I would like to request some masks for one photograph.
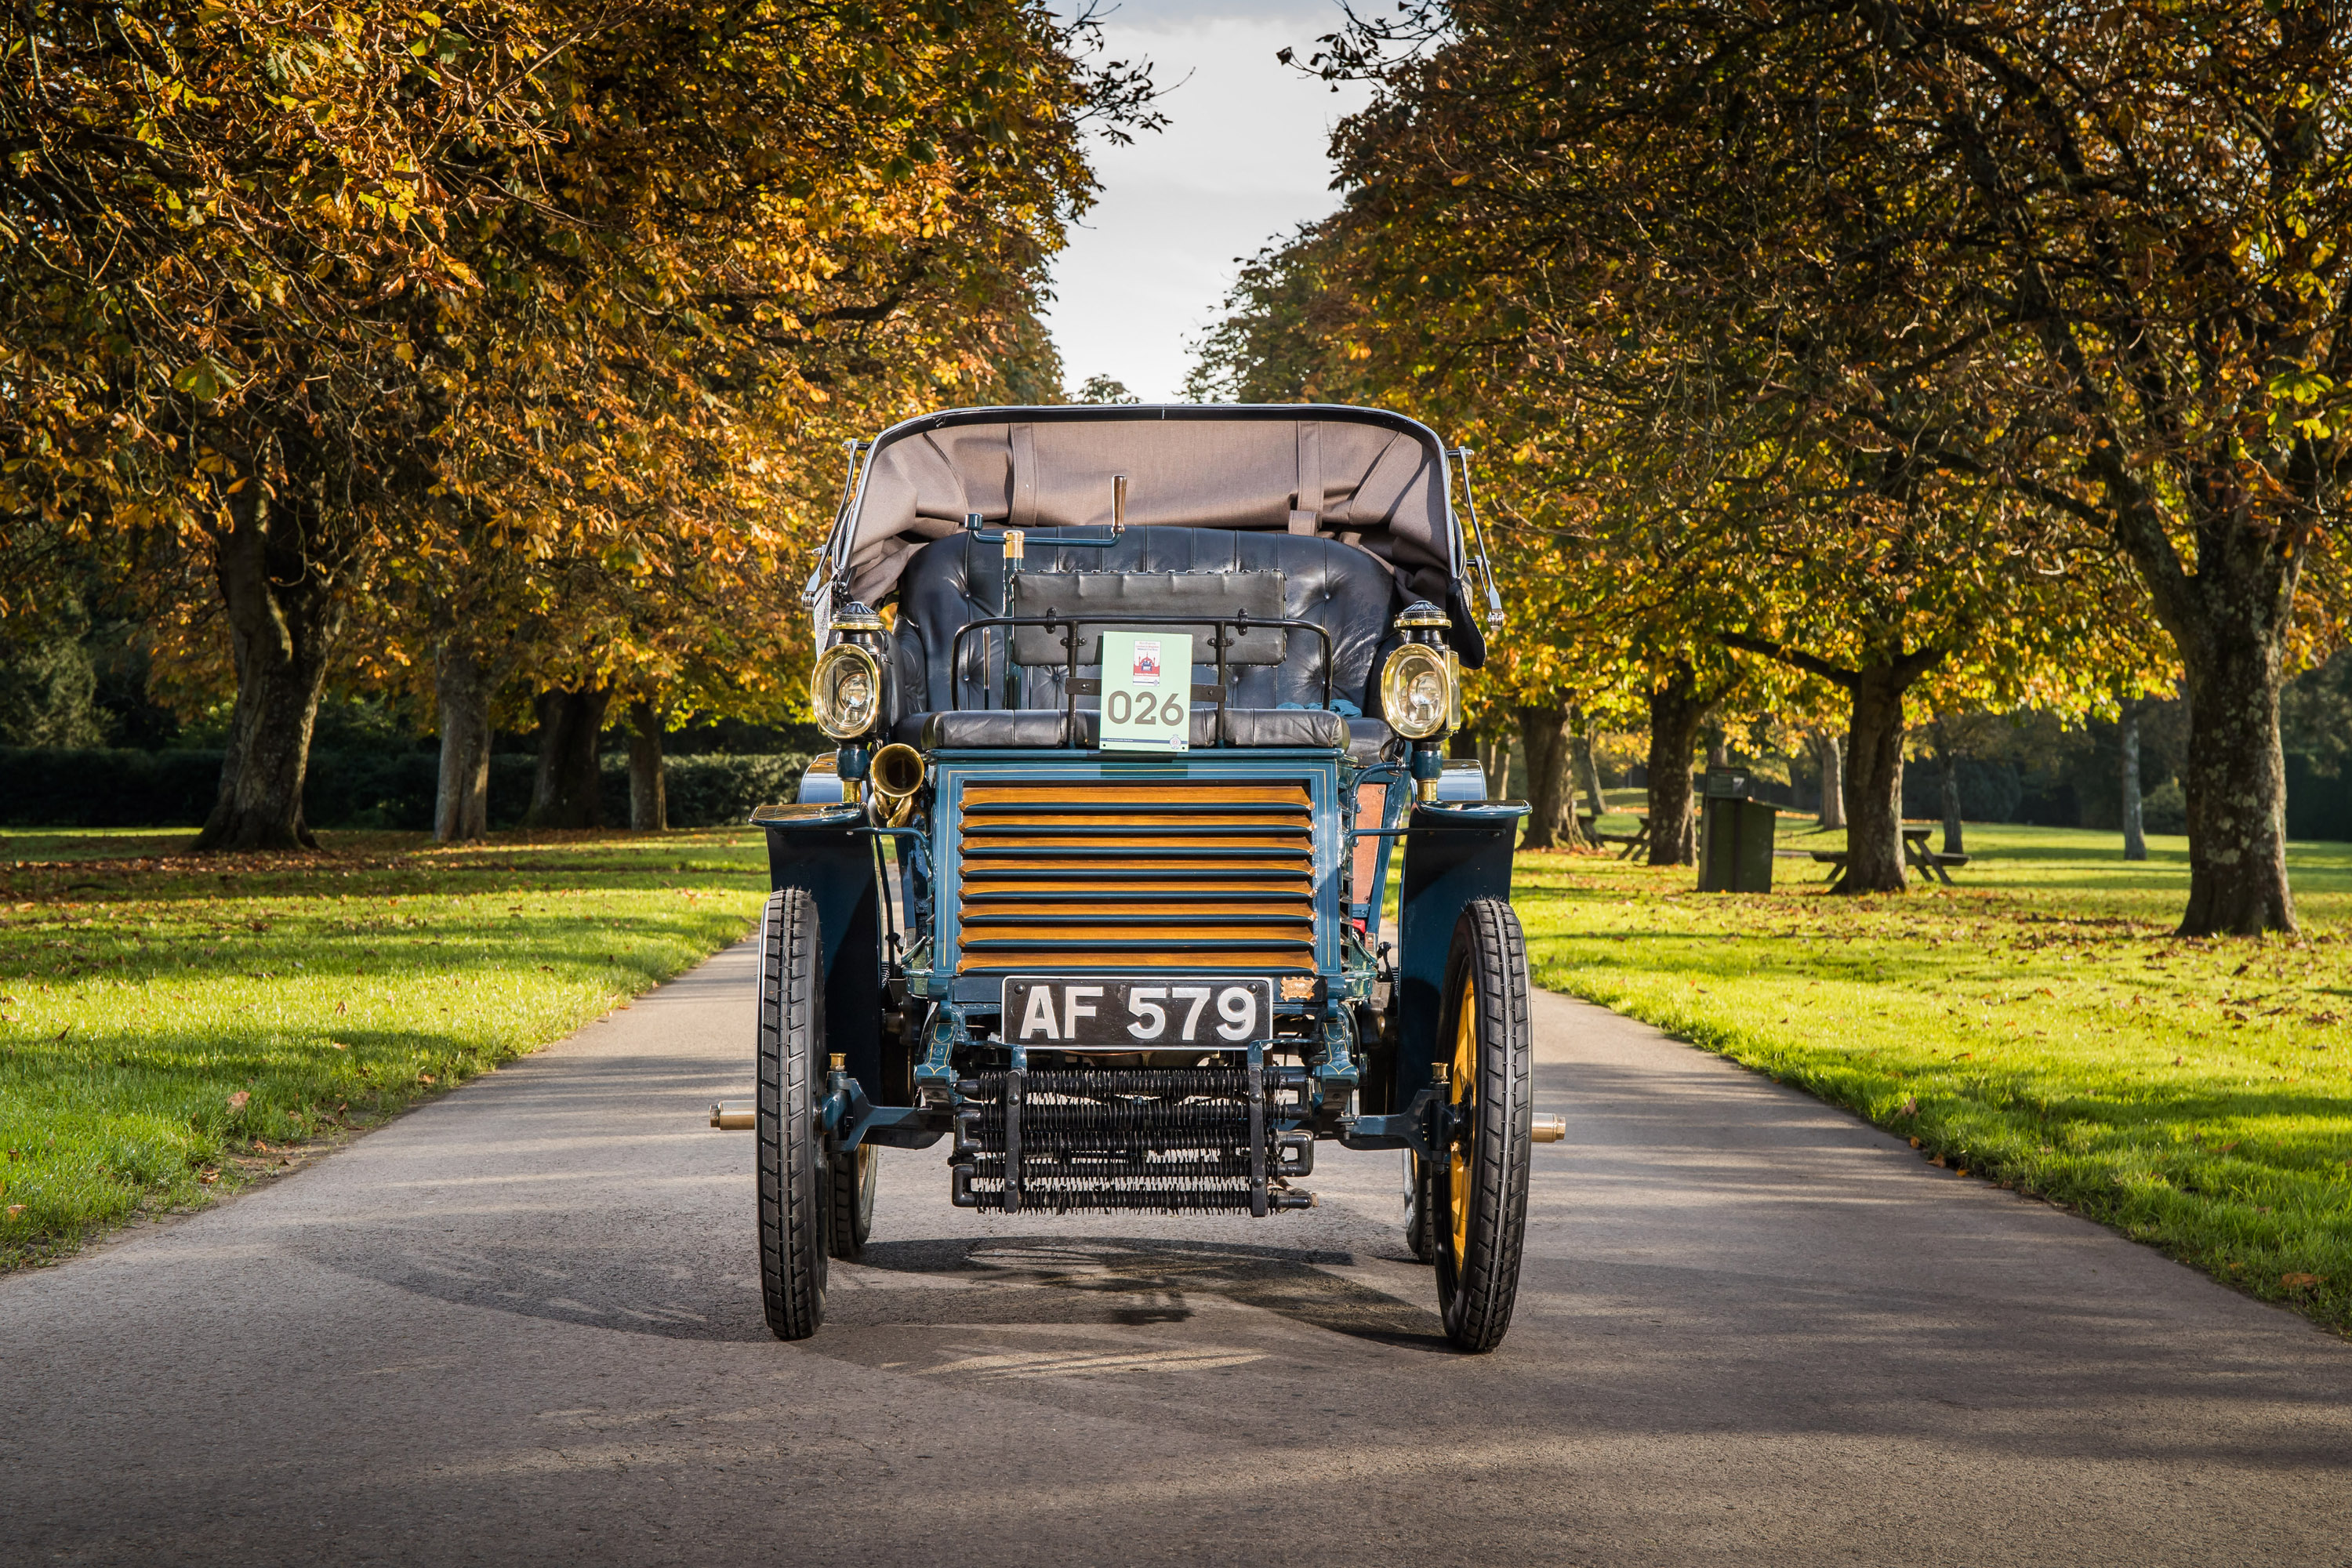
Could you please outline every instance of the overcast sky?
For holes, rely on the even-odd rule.
[[[1149,402],[1173,399],[1190,365],[1187,342],[1211,323],[1242,258],[1297,225],[1327,215],[1336,205],[1326,151],[1330,129],[1367,97],[1352,84],[1339,92],[1276,61],[1276,50],[1293,46],[1303,58],[1342,18],[1335,0],[1122,0],[1104,22],[1109,59],[1151,58],[1160,84],[1183,83],[1162,100],[1171,127],[1124,148],[1097,142],[1094,159],[1103,193],[1053,268],[1055,300],[1047,314],[1071,393],[1091,374],[1108,374]],[[1055,0],[1056,10],[1068,15],[1076,0]]]

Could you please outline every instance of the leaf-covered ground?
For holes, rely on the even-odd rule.
[[[2123,863],[2116,834],[1973,826],[1957,886],[1858,900],[1825,896],[1811,860],[1780,858],[1771,895],[1697,894],[1690,869],[1651,869],[1591,855],[1523,854],[1515,888],[1538,983],[1638,1017],[1916,1140],[1923,1155],[2068,1205],[2256,1295],[2290,1303],[2338,1331],[2352,1331],[2352,845],[2295,845],[2291,869],[2304,929],[2300,939],[2188,941],[2173,937],[2187,886],[2185,840],[2156,838],[2148,863]],[[1784,827],[1784,850],[1833,844],[1801,819]]]
[[[0,1268],[48,1254],[140,1210],[184,1206],[287,1166],[301,1148],[358,1128],[553,1039],[697,962],[744,931],[765,890],[764,853],[755,834],[730,829],[659,835],[504,835],[488,846],[439,849],[414,835],[331,835],[320,857],[176,858],[186,835],[13,833],[0,838]]]

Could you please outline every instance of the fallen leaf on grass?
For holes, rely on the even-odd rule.
[[[2316,1288],[2321,1282],[2319,1276],[2307,1272],[2287,1272],[2281,1276],[2281,1286],[2292,1289]]]
[[[436,1080],[434,1075],[420,1073],[418,1077],[419,1081],[425,1084],[433,1084]]]
[[[1922,1140],[1915,1135],[1908,1140],[1910,1147],[1916,1150],[1922,1147]]]
[[[11,1219],[22,1215],[26,1211],[26,1205],[22,1204],[8,1205],[5,1213]]]
[[[1916,1117],[1920,1113],[1916,1096],[1907,1096],[1897,1114],[1906,1117]],[[1913,1141],[1914,1147],[1917,1146],[1917,1139]]]
[[[219,1179],[220,1173],[216,1170],[206,1170],[199,1173],[198,1178],[200,1184],[209,1185],[216,1183]]]
[[[1940,1168],[1947,1166],[1947,1161],[1942,1154],[1938,1153],[1930,1157],[1930,1163]]]
[[[339,1001],[336,1007],[335,1011],[338,1016],[345,1015],[348,1009],[348,1003]]]
[[[250,1100],[250,1093],[247,1090],[240,1089],[230,1094],[227,1099],[228,1108],[233,1111],[242,1110]]]

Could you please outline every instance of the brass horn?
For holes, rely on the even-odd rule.
[[[912,815],[913,797],[922,785],[927,767],[921,752],[908,744],[893,742],[874,753],[869,764],[868,781],[875,797],[875,814],[889,826],[903,826]]]

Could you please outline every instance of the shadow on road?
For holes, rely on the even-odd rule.
[[[1437,1314],[1327,1270],[1354,1261],[1348,1253],[1156,1239],[992,1236],[875,1244],[859,1264],[834,1263],[827,1327],[1133,1325],[1186,1321],[1211,1301],[1258,1309],[1332,1333],[1407,1346],[1444,1347]],[[454,1304],[669,1339],[740,1342],[766,1340],[755,1278],[748,1269],[717,1270],[568,1246],[455,1245],[410,1237],[409,1244],[352,1249],[331,1262],[341,1269]]]
[[[829,1306],[829,1321],[859,1326],[908,1326],[935,1318],[943,1322],[1138,1324],[1188,1320],[1204,1298],[1253,1308],[1335,1333],[1407,1345],[1444,1346],[1442,1324],[1434,1312],[1328,1271],[1324,1266],[1353,1263],[1349,1253],[1162,1239],[994,1236],[878,1244],[869,1248],[859,1274],[866,1289],[838,1290]],[[909,1282],[894,1289],[893,1276]]]

